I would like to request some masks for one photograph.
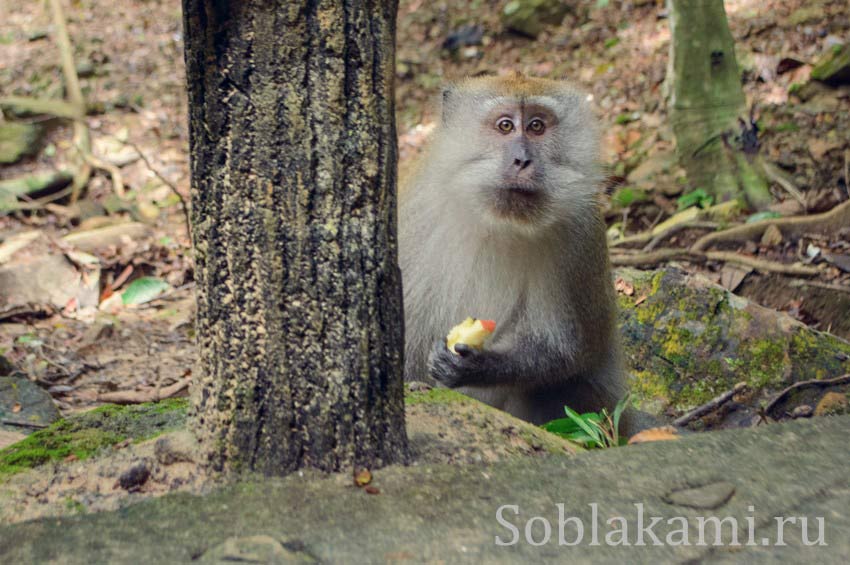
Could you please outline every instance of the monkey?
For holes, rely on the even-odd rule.
[[[443,89],[441,118],[418,168],[399,193],[399,249],[405,323],[405,380],[427,380],[459,391],[535,425],[565,417],[564,405],[580,412],[611,410],[626,393],[623,359],[616,323],[616,303],[600,201],[602,175],[599,163],[599,128],[586,96],[564,81],[528,77],[518,73],[510,76],[469,78]],[[445,333],[467,316],[496,320],[497,326],[486,348],[478,350],[457,344],[455,354],[446,348]]]

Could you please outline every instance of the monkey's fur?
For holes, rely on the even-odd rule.
[[[605,229],[598,201],[600,186],[597,124],[584,95],[562,82],[515,75],[469,79],[444,91],[442,121],[415,176],[402,192],[400,210],[400,259],[403,277],[406,342],[405,380],[433,380],[536,424],[565,416],[564,404],[580,412],[612,407],[625,395],[624,374],[615,320],[616,305],[607,252]],[[450,352],[444,342],[448,330],[468,316],[496,320],[497,329],[482,352],[459,346],[460,355]]]

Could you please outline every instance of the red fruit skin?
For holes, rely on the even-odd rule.
[[[489,333],[491,333],[495,331],[496,323],[494,320],[479,320],[483,328]]]

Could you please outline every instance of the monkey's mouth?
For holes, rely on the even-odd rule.
[[[494,204],[495,212],[499,215],[526,222],[531,221],[542,212],[545,206],[545,196],[542,190],[534,187],[519,185],[510,185],[504,187],[497,192]]]

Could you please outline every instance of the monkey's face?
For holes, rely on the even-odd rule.
[[[513,231],[527,235],[539,234],[554,225],[585,222],[590,206],[596,206],[598,193],[597,148],[595,121],[583,96],[554,81],[547,81],[553,92],[507,96],[503,94],[474,92],[464,97],[462,92],[450,101],[448,117],[444,114],[444,132],[451,141],[450,160],[455,160],[450,187],[454,201],[463,201],[465,208],[478,214],[484,224],[501,228],[507,226]]]

